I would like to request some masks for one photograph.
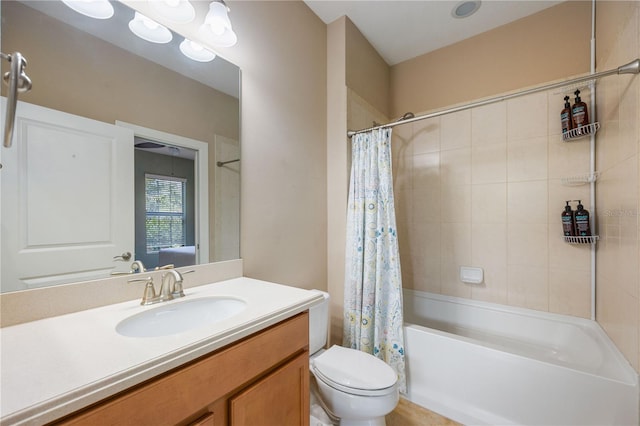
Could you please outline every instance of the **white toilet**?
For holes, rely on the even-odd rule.
[[[369,354],[357,350],[334,345],[328,350],[323,349],[327,342],[329,311],[329,293],[321,292],[325,299],[320,303],[310,308],[309,322],[310,330],[310,370],[315,378],[321,402],[330,415],[340,419],[339,426],[385,426],[385,416],[395,408],[399,400],[399,394],[397,386],[397,375],[391,367],[381,360]]]

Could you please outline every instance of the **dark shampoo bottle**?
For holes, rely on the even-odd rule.
[[[566,201],[566,205],[564,210],[561,215],[563,231],[564,236],[575,236],[575,230],[574,213],[569,204],[570,201]]]
[[[576,235],[579,236],[591,236],[590,223],[589,213],[584,207],[581,203],[581,200],[577,200],[578,202],[577,209],[574,215]]]
[[[580,98],[580,90],[576,90],[574,93],[576,97],[575,96],[575,101],[571,111],[573,126],[574,129],[578,129],[577,132],[580,135],[584,135],[588,133],[582,128],[589,124],[589,118],[587,106]]]
[[[570,101],[569,103],[570,97],[565,95],[564,99],[565,101],[564,108],[560,113],[561,121],[562,132],[563,134],[573,129],[573,122]]]

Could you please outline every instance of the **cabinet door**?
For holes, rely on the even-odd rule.
[[[189,424],[189,426],[213,426],[215,425],[214,420],[214,413],[209,413],[199,418],[195,421]]]
[[[305,352],[230,399],[230,425],[241,426],[259,425],[264,426],[308,426],[310,421],[309,412],[309,380],[308,353]]]

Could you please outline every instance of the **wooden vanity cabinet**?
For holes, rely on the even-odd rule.
[[[309,412],[303,408],[309,405],[309,392],[302,393],[302,389],[308,389],[309,382],[308,354],[301,354],[272,373],[237,394],[230,399],[229,408],[230,424],[237,425],[301,425],[309,423]]]
[[[225,425],[268,426],[309,426],[308,312],[304,312],[230,345],[125,391],[54,423],[64,425],[148,425],[152,426],[165,425],[219,426]]]

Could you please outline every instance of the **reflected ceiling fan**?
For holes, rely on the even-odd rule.
[[[164,155],[175,157],[183,158],[191,160],[195,160],[195,151],[187,148],[164,144],[158,141],[135,136],[134,141],[134,147],[141,150],[153,152]]]

